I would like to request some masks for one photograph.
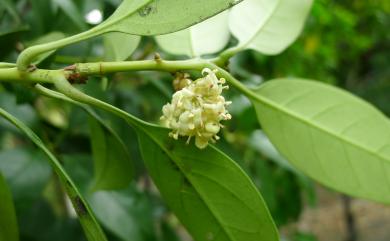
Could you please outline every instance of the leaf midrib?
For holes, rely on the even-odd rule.
[[[250,97],[255,98],[256,101],[268,106],[272,109],[277,110],[275,111],[280,111],[306,124],[308,126],[310,126],[317,129],[346,143],[357,148],[367,152],[385,161],[390,162],[390,159],[388,159],[375,151],[376,150],[368,149],[367,147],[363,146],[359,143],[357,143],[352,140],[348,138],[344,138],[343,135],[340,135],[336,133],[329,129],[317,124],[314,121],[312,122],[306,118],[303,117],[295,112],[288,109],[269,98],[256,92],[255,91],[253,96]]]
[[[177,164],[175,160],[168,150],[151,134],[144,128],[141,128],[141,130],[155,142],[167,155],[173,162],[185,177],[191,184],[192,187],[200,198],[204,204],[213,216],[214,219],[216,220],[220,227],[230,240],[232,240],[233,241],[237,239],[234,239],[229,231],[225,229],[225,227],[221,221],[218,215],[215,214],[215,212],[205,200],[206,198],[201,195],[199,191],[188,176],[187,177],[186,173],[181,166]]]
[[[266,26],[269,23],[271,19],[273,14],[279,9],[280,5],[280,4],[282,0],[277,0],[275,7],[268,16],[267,18],[261,26],[260,25],[258,29],[253,35],[253,36],[248,39],[245,43],[241,44],[240,43],[240,47],[246,47],[252,43],[252,42],[263,29],[265,25]]]

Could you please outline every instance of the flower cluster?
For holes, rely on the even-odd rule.
[[[228,88],[228,86],[223,86],[225,79],[217,79],[216,72],[206,68],[202,71],[203,77],[191,82],[187,74],[181,75],[174,80],[174,84],[178,87],[172,98],[171,103],[164,105],[162,110],[163,114],[161,118],[167,127],[171,128],[170,136],[177,140],[179,136],[188,136],[187,144],[190,141],[191,137],[195,136],[195,145],[199,148],[205,148],[210,140],[214,142],[220,138],[216,135],[223,126],[219,121],[232,119],[225,107],[231,103],[230,101],[225,101],[225,99],[221,94],[223,90]]]

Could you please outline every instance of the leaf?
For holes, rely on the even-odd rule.
[[[259,120],[269,138],[277,148],[294,166],[314,179],[327,186],[350,195],[366,198],[385,203],[390,203],[390,120],[368,103],[340,89],[316,82],[299,79],[278,79],[266,83],[256,90],[257,98],[252,97]]]
[[[181,221],[197,241],[214,239],[219,240],[240,241],[257,240],[274,241],[279,240],[277,230],[262,197],[249,178],[236,163],[214,147],[210,146],[202,150],[198,149],[192,144],[187,146],[183,140],[176,141],[168,136],[169,130],[149,124],[113,106],[85,94],[75,88],[65,79],[57,79],[54,83],[56,88],[73,100],[92,105],[110,112],[125,120],[136,129],[139,139],[139,144],[146,166],[165,200]]]
[[[135,168],[127,148],[117,133],[109,126],[101,118],[93,109],[79,102],[74,101],[62,94],[46,88],[40,85],[36,85],[36,89],[41,93],[49,97],[65,101],[78,106],[88,113],[89,117],[90,130],[92,149],[94,160],[95,178],[94,189],[114,189],[126,187],[133,178],[135,173]]]
[[[17,100],[16,99],[15,94],[8,93],[4,91],[0,90],[0,106],[4,108],[5,110],[13,115],[25,123],[30,127],[34,126],[37,122],[38,118],[31,105],[27,104],[16,104]],[[9,129],[17,131],[17,130],[13,125],[6,121],[3,121],[1,117],[0,120],[0,127],[5,127]],[[16,92],[15,90],[14,93]]]
[[[218,0],[210,1],[204,0],[200,1],[184,0],[179,1],[175,0],[124,0],[114,13],[105,21],[91,29],[76,35],[71,36],[67,38],[41,45],[37,45],[26,49],[19,56],[17,60],[17,66],[19,70],[26,71],[35,58],[41,54],[59,49],[59,48],[110,32],[119,32],[137,35],[155,35],[168,33],[177,31],[185,28],[202,21],[228,8],[242,0]]]
[[[186,55],[190,57],[198,57],[202,55],[216,53],[225,47],[229,40],[230,35],[228,27],[228,12],[226,11],[215,16],[200,23],[183,30],[169,34],[158,36],[156,38],[158,45],[165,51],[172,54],[181,55]]]
[[[143,195],[135,191],[134,188],[127,188],[126,190],[116,191],[100,191],[95,193],[89,198],[91,205],[95,211],[97,216],[104,226],[119,237],[121,240],[130,241],[157,240],[153,233],[154,227],[153,219],[154,219],[152,205],[148,199]]]
[[[99,28],[104,28],[104,32],[110,32],[114,31],[138,35],[155,35],[169,33],[184,29],[192,25],[200,22],[240,2],[240,0],[215,0],[211,1],[205,0],[198,1],[188,0],[183,0],[179,1],[175,0],[124,0],[111,17],[101,24]]]
[[[235,162],[214,147],[210,146],[204,150],[197,149],[194,144],[186,145],[183,140],[176,141],[168,136],[169,130],[154,126],[144,126],[142,131],[138,131],[141,152],[147,168],[163,198],[196,240],[232,240],[236,241],[261,240],[269,241],[278,240],[278,234],[268,210],[261,196],[248,177]]]
[[[51,175],[51,169],[45,162],[44,157],[41,153],[31,150],[25,147],[22,149],[11,149],[0,152],[0,172],[2,172],[12,190],[13,197],[15,198],[15,204],[20,212],[21,211],[30,208],[34,201],[40,197]]]
[[[105,241],[107,240],[101,228],[97,222],[92,212],[87,203],[80,193],[75,185],[68,175],[62,167],[60,163],[50,151],[46,147],[38,136],[30,129],[24,124],[14,117],[7,112],[0,108],[0,115],[14,125],[28,137],[48,158],[54,170],[60,179],[78,215],[81,224],[84,230],[86,237],[88,241]]]
[[[77,7],[73,1],[69,0],[52,0],[54,6],[59,7],[80,30],[84,30],[87,29],[87,24],[86,24],[81,12],[80,12],[78,7]]]
[[[14,21],[19,24],[21,21],[21,20],[17,12],[16,8],[15,3],[11,3],[11,1],[9,0],[3,0],[2,2],[2,6],[6,11],[10,15],[11,15]]]
[[[108,61],[122,61],[127,59],[136,49],[140,42],[141,38],[142,37],[116,32],[111,32],[113,33],[108,33],[104,35],[103,39],[104,41],[105,57],[104,59]]]
[[[57,128],[62,129],[67,129],[69,125],[69,111],[66,107],[65,109],[63,103],[57,100],[46,98],[42,97],[44,98],[38,98],[36,101],[35,105],[35,109],[42,119],[46,121]]]
[[[304,23],[312,4],[313,0],[247,0],[232,9],[229,21],[229,26],[232,33],[239,41],[238,48],[247,49],[253,49],[265,54],[273,55],[281,52],[294,42],[302,30]]]
[[[112,191],[108,191],[88,192],[88,188],[92,182],[93,176],[91,163],[89,155],[63,155],[64,166],[69,172],[71,176],[79,185],[81,190],[87,194],[87,198],[98,219],[106,229],[117,236],[120,240],[129,241],[157,240],[154,227],[156,218],[155,211],[161,211],[159,206],[151,202],[149,195],[145,192],[138,191],[135,185],[130,185],[124,189]]]
[[[274,146],[269,140],[267,136],[265,135],[263,131],[259,130],[255,130],[252,134],[250,138],[250,140],[248,144],[254,149],[258,151],[273,161],[279,166],[283,168],[296,174],[300,173],[278,152]]]
[[[0,171],[0,198],[1,202],[0,209],[0,241],[19,241],[19,233],[17,223],[16,215],[12,199],[12,196],[10,191],[4,178]]]
[[[90,136],[94,161],[95,178],[94,183],[94,190],[105,189],[117,189],[126,187],[132,179],[134,175],[134,166],[126,146],[115,132],[98,117],[100,119],[96,119],[97,116],[92,116],[90,115],[88,119],[90,128]]]

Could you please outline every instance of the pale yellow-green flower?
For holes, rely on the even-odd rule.
[[[193,81],[190,80],[188,75],[177,76],[177,78],[174,82],[180,87],[178,91],[173,94],[171,103],[164,105],[162,109],[163,115],[161,118],[167,127],[171,128],[170,136],[177,140],[179,136],[188,136],[187,144],[193,136],[195,138],[195,145],[199,148],[205,148],[210,141],[214,142],[219,139],[217,134],[223,126],[220,122],[224,120],[232,119],[226,108],[231,102],[225,100],[221,94],[223,90],[228,88],[228,86],[223,86],[226,80],[222,78],[218,79],[214,72],[207,68],[202,71],[203,77]]]

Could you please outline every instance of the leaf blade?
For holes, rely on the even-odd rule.
[[[0,171],[0,198],[1,202],[0,209],[0,241],[19,241],[19,234],[16,216],[14,205],[12,199],[12,195],[8,186],[3,176]]]
[[[215,53],[221,50],[228,43],[230,35],[227,22],[228,12],[225,11],[202,22],[180,31],[164,35],[157,36],[156,40],[159,45],[164,51],[177,55],[186,55],[190,57],[198,57],[202,55]]]
[[[200,22],[227,9],[241,1],[242,0],[227,0],[201,1],[183,0],[179,1],[173,0],[156,1],[144,0],[135,1],[125,0],[108,20],[101,24],[101,28],[104,26],[106,32],[114,31],[138,35],[155,35],[169,33],[178,31]],[[139,13],[129,14],[128,9],[133,9],[138,11]]]
[[[97,222],[89,206],[81,194],[78,190],[76,186],[62,167],[60,163],[50,151],[46,147],[38,136],[29,128],[23,123],[11,115],[7,112],[0,108],[0,115],[14,125],[28,137],[48,158],[53,168],[63,184],[68,195],[72,202],[74,208],[79,217],[80,221],[85,233],[87,240],[92,241],[107,241],[107,240],[100,226]]]
[[[299,169],[314,179],[330,187],[347,194],[370,199],[381,202],[390,203],[389,165],[390,157],[390,127],[389,120],[374,107],[360,99],[342,90],[312,81],[279,79],[269,82],[255,92],[269,103],[253,100],[258,117],[270,139],[283,155]],[[292,137],[300,139],[294,143]],[[293,93],[292,97],[285,93]]]
[[[140,42],[141,38],[142,37],[116,32],[111,32],[113,33],[108,33],[103,36],[104,45],[105,51],[105,60],[110,61],[119,61],[126,60],[136,49]]]
[[[134,177],[134,166],[127,148],[118,135],[96,115],[91,115],[90,113],[88,120],[90,128],[91,145],[94,162],[95,175],[94,180],[93,190],[110,189],[117,189],[126,187]]]
[[[169,138],[167,129],[150,126],[143,133],[139,133],[140,147],[143,158],[150,173],[165,200],[196,240],[274,240],[278,240],[278,234],[263,200],[260,195],[244,172],[230,159],[215,148],[209,147],[202,151],[191,145],[186,145],[182,140],[176,141]]]
[[[245,49],[253,49],[264,54],[273,55],[280,53],[290,45],[298,36],[302,30],[306,18],[308,14],[313,1],[311,0],[247,0],[232,9],[229,21],[229,26],[232,33],[239,41],[239,47]]]
[[[168,136],[169,129],[155,126],[141,120],[116,107],[87,95],[76,89],[65,79],[58,79],[54,84],[61,92],[77,101],[95,106],[110,112],[122,118],[135,128],[138,134],[142,154],[153,177],[159,179],[156,183],[163,191],[169,193],[164,196],[170,198],[171,207],[175,207],[182,200],[176,194],[181,192],[180,182],[168,182],[175,187],[164,188],[159,184],[168,185],[163,181],[173,179],[178,180],[186,174],[190,184],[188,190],[194,190],[191,185],[196,186],[197,192],[203,197],[203,202],[192,203],[194,198],[187,198],[189,208],[197,204],[198,209],[190,215],[183,214],[181,208],[175,208],[178,216],[197,240],[208,240],[214,236],[218,237],[219,229],[223,229],[222,234],[225,238],[215,240],[247,241],[249,236],[251,240],[258,240],[263,237],[265,241],[274,241],[279,240],[276,228],[265,204],[260,194],[248,177],[232,160],[213,147],[209,147],[202,151],[193,145],[187,145],[181,140],[176,142]],[[198,161],[201,156],[209,165],[213,165],[213,161],[218,161],[228,166],[224,170],[232,170],[226,175],[222,172],[215,172],[216,167],[214,163],[214,174],[223,176],[217,176],[217,181],[210,178],[206,180],[210,187],[216,182],[223,183],[220,178],[228,183],[227,187],[221,185],[212,188],[218,188],[219,192],[211,192],[203,182],[206,178],[189,177],[191,169],[197,167],[195,175],[201,175],[207,173],[208,169],[194,160]],[[236,202],[238,197],[248,196],[233,208],[227,205],[220,207],[221,199]],[[156,171],[154,161],[161,161],[165,164],[160,169],[165,168],[162,174],[166,174],[165,178],[159,178],[159,175],[154,175]],[[211,206],[215,213],[211,213],[204,207],[206,203]],[[198,215],[202,212],[207,215],[207,220]],[[191,161],[192,168],[185,165],[186,161]],[[254,211],[249,213],[245,208],[250,207]],[[220,194],[231,191],[228,196]],[[205,194],[212,196],[209,200]],[[192,153],[194,158],[188,158]],[[232,199],[232,192],[236,194]],[[248,224],[247,220],[254,221]],[[204,226],[207,221],[210,225]],[[242,224],[246,227],[238,227]],[[213,230],[209,232],[211,225]],[[180,171],[175,172],[178,167]],[[240,212],[245,212],[245,216]],[[229,224],[224,224],[225,220]],[[259,233],[264,236],[259,237]],[[216,218],[220,220],[215,222]]]

